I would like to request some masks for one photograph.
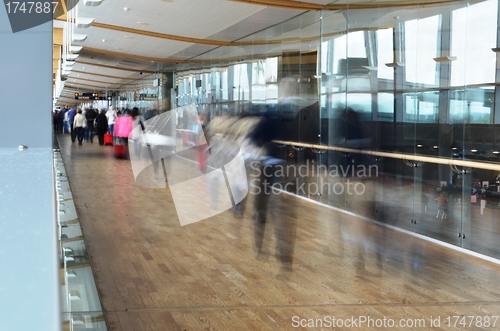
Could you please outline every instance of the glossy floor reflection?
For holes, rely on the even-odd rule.
[[[129,161],[113,159],[113,147],[84,143],[82,147],[71,143],[68,135],[61,134],[58,138],[99,292],[110,330],[318,330],[341,329],[366,330],[421,330],[440,329],[478,329],[478,320],[500,329],[500,322],[494,318],[500,314],[500,266],[464,255],[440,246],[283,194],[271,196],[265,224],[253,217],[251,196],[241,219],[231,210],[200,222],[180,227],[169,188],[146,189],[135,185]],[[466,319],[467,326],[459,325],[455,316],[475,316],[475,320]]]

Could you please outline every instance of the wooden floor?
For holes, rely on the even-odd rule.
[[[102,147],[96,143],[72,144],[68,135],[61,134],[58,138],[105,314],[110,330],[138,331],[159,330],[456,330],[500,330],[500,291],[500,266],[474,258],[393,230],[383,228],[287,195],[280,195],[272,197],[267,223],[254,224],[248,208],[244,218],[238,218],[230,211],[200,222],[180,227],[169,189],[146,189],[135,184],[129,161],[113,159],[113,147]],[[330,327],[332,316],[336,318],[337,327]],[[259,255],[256,246],[260,241],[262,245]]]

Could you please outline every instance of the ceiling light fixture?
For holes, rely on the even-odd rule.
[[[148,25],[148,23],[147,22],[143,22],[139,21],[138,23],[137,21],[137,24],[144,25]]]
[[[122,9],[126,12],[128,12],[130,9],[131,8],[125,7]]]
[[[76,24],[77,28],[86,28],[90,27],[92,23],[93,23],[95,19],[93,18],[77,17],[76,20]]]
[[[453,61],[457,60],[457,57],[455,56],[444,56],[440,57],[437,57],[432,59],[436,62],[446,62]]]
[[[87,35],[83,34],[73,34],[72,37],[72,41],[75,42],[82,42],[86,40],[87,39]]]
[[[104,1],[102,0],[84,0],[83,2],[84,6],[98,6]]]
[[[77,46],[71,45],[69,48],[69,52],[73,53],[74,54],[79,53],[81,51],[82,47],[83,46]]]
[[[66,60],[70,61],[74,61],[78,58],[79,54],[67,54],[66,56]]]
[[[397,67],[401,67],[405,66],[405,63],[401,62],[394,62],[392,63],[385,63],[385,66],[392,68]]]

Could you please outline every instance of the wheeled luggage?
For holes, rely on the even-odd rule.
[[[115,158],[120,159],[127,159],[128,157],[128,145],[125,140],[125,139],[117,137],[115,142],[114,149],[114,154]]]
[[[111,134],[104,134],[104,145],[107,146],[112,146],[113,144],[113,135]]]

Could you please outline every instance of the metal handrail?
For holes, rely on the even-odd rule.
[[[277,144],[308,148],[319,150],[329,150],[347,153],[354,153],[380,157],[384,157],[409,161],[423,162],[437,164],[441,164],[445,165],[475,168],[487,170],[491,170],[500,172],[500,164],[482,162],[466,160],[459,160],[451,158],[426,156],[405,153],[376,151],[372,150],[347,148],[343,147],[313,144],[290,141],[274,140],[272,141]]]

